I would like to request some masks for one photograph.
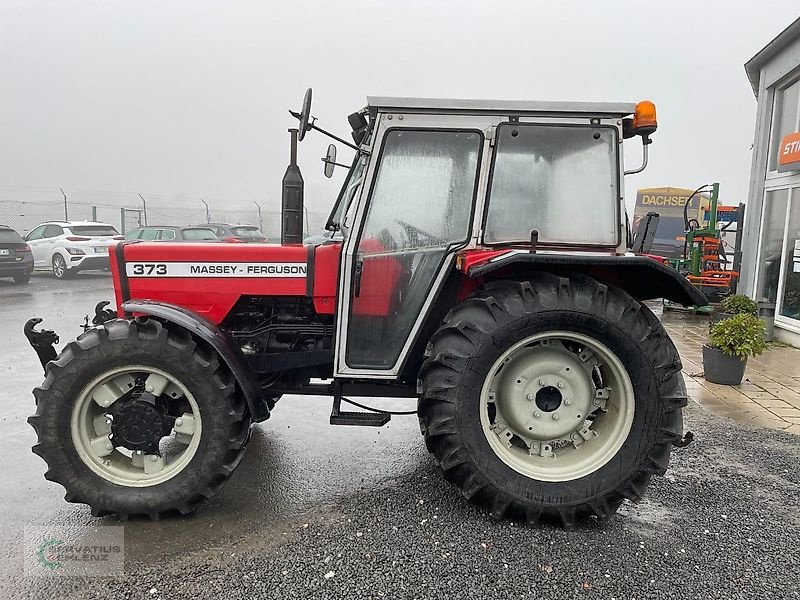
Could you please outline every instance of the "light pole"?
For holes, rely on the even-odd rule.
[[[205,207],[206,217],[206,222],[209,223],[211,222],[211,217],[208,203],[203,199],[201,197],[201,202],[203,203]]]

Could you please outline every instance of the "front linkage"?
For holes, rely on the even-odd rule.
[[[43,369],[49,361],[56,360],[58,353],[54,345],[60,342],[59,336],[52,330],[42,329],[38,331],[34,328],[44,320],[37,317],[28,320],[22,328],[25,336],[37,354]],[[93,327],[100,326],[116,317],[116,310],[105,308],[111,303],[107,301],[101,301],[94,308],[95,315],[89,325],[89,315],[85,316],[84,322],[81,326],[84,332]]]

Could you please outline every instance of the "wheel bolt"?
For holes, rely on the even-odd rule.
[[[535,411],[533,414],[533,416],[537,418],[541,416],[541,412],[539,411]]]
[[[563,383],[559,381],[557,384],[557,387],[561,389],[565,386],[564,385]]]
[[[158,460],[158,456],[154,455],[153,454],[150,458],[151,462],[157,462]]]
[[[149,393],[152,393],[153,391],[153,386],[151,385],[146,385],[145,387],[145,391]]]
[[[183,421],[182,418],[177,418],[175,421],[175,426],[178,427],[179,427],[183,425]]]
[[[571,400],[567,398],[564,399],[564,404],[567,405],[571,405]]]
[[[559,419],[559,415],[557,414],[553,414],[552,417],[553,420],[557,421]]]
[[[105,448],[106,446],[106,450],[111,451],[113,450],[113,446],[112,443],[108,442],[110,443],[106,443]]]
[[[538,383],[541,387],[544,387],[545,385],[544,380],[539,378]]]

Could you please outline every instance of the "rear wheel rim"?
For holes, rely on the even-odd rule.
[[[58,255],[56,255],[53,260],[53,272],[57,278],[62,278],[66,270],[66,265],[64,259]]]
[[[609,462],[617,453],[627,438],[633,422],[635,405],[633,388],[626,370],[617,356],[602,343],[586,335],[565,331],[550,331],[527,337],[504,351],[490,369],[481,391],[480,410],[482,430],[495,455],[516,472],[535,480],[557,482],[575,480],[595,472]]]
[[[174,477],[186,468],[196,454],[200,442],[202,427],[199,407],[193,395],[177,378],[160,369],[148,366],[132,365],[107,371],[90,382],[79,395],[73,409],[71,419],[71,437],[80,459],[96,474],[110,483],[130,487],[146,487],[159,484]],[[123,398],[143,376],[155,395],[169,398],[186,406],[188,410],[182,411],[169,435],[162,437],[159,443],[160,453],[151,455],[116,447],[111,429],[114,418],[109,416],[115,402],[125,402]]]

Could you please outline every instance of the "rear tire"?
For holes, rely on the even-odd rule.
[[[31,274],[29,273],[24,273],[26,274],[16,275],[12,278],[16,284],[28,284],[31,278]]]
[[[208,498],[219,492],[240,461],[249,435],[250,418],[232,375],[212,350],[198,343],[183,329],[168,330],[161,322],[149,319],[111,321],[88,331],[66,346],[58,358],[47,365],[45,382],[34,390],[37,411],[28,421],[37,432],[38,440],[32,451],[47,461],[48,469],[44,476],[66,488],[66,501],[89,504],[93,515],[117,514],[123,519],[133,515],[146,515],[155,520],[167,513],[189,514]],[[165,464],[164,475],[147,476],[147,468],[132,460],[125,462],[126,451],[115,443],[105,454],[100,446],[112,445],[104,431],[89,431],[94,415],[86,410],[98,410],[96,389],[111,388],[116,379],[97,384],[130,370],[164,374],[185,392],[186,410],[194,414],[200,426],[182,442],[191,454],[170,471],[167,455],[161,452]],[[93,444],[81,444],[82,437],[96,435],[100,450],[96,456],[87,451]],[[125,403],[131,400],[118,398],[112,403]],[[159,395],[178,388],[164,388]],[[117,435],[112,432],[109,438],[113,443]],[[143,469],[139,478],[134,467]],[[172,435],[177,436],[177,420]]]
[[[543,272],[528,282],[494,281],[452,310],[430,342],[420,375],[423,390],[418,413],[426,445],[449,479],[470,501],[488,506],[493,517],[515,516],[536,524],[540,519],[555,520],[568,528],[591,514],[606,520],[626,500],[639,501],[653,474],[663,475],[667,468],[672,444],[682,437],[682,408],[687,401],[678,352],[652,312],[623,291],[582,276],[560,277]],[[612,381],[605,411],[595,407],[590,421],[586,433],[585,442],[573,432],[551,442],[538,442],[515,420],[499,421],[500,399],[486,394],[504,394],[514,410],[529,411],[531,429],[559,427],[544,411],[561,410],[549,406],[537,411],[538,394],[514,395],[513,384],[527,385],[522,376],[507,389],[494,384],[502,369],[542,369],[535,359],[516,368],[511,360],[515,345],[535,356],[544,338],[562,337],[568,340],[559,348],[570,365],[583,359],[587,347],[600,357],[597,375],[589,364],[589,385],[573,389],[575,405],[580,403],[578,391],[597,393],[590,388],[593,381]],[[605,432],[610,441],[592,462],[579,458],[603,448]],[[552,385],[536,375],[531,390]],[[611,414],[633,412],[615,424]],[[560,388],[570,389],[569,381],[557,379]],[[562,469],[573,459],[580,468]],[[627,396],[621,391],[628,383],[632,393]]]

